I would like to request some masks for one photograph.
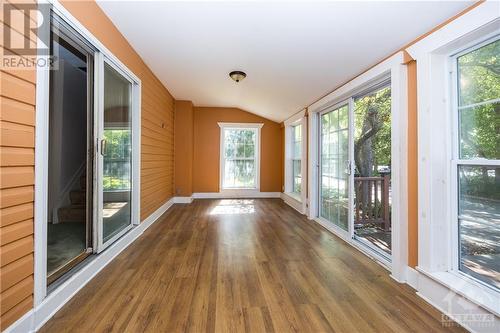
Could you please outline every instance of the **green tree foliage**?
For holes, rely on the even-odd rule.
[[[255,172],[254,158],[255,154],[255,131],[242,129],[225,129],[225,153],[226,161],[225,165],[226,169],[225,172],[226,180],[225,185],[231,187],[247,187],[253,185]]]
[[[131,139],[131,133],[129,129],[106,129],[104,132],[104,136],[106,140],[106,153],[104,159],[104,169],[103,184],[104,190],[125,190],[130,189],[130,161]]]
[[[477,158],[494,159],[500,159],[500,39],[461,56],[457,58],[458,86],[458,104],[460,121],[459,128],[460,140],[459,144],[460,158],[465,159]],[[466,198],[470,196],[484,198],[500,199],[500,168],[490,167],[460,167],[459,172],[461,194]]]
[[[459,92],[458,96],[460,120],[460,152],[461,158],[470,158],[479,157],[493,159],[500,159],[500,41],[498,40],[459,57],[457,64],[458,68]]]
[[[354,141],[356,171],[359,175],[364,177],[378,175],[377,166],[391,166],[391,91],[390,87],[386,87],[355,100],[354,118],[355,126],[355,137]]]

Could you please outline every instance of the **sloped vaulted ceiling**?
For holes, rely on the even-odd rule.
[[[177,100],[192,100],[196,106],[218,106],[237,107],[276,121],[282,121],[341,84],[417,37],[468,7],[473,2],[433,1],[371,1],[295,3],[277,2],[178,2],[140,1],[98,1],[101,7]],[[230,70],[244,70],[249,76],[237,85],[228,76]]]

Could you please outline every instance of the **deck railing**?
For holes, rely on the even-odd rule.
[[[382,177],[354,177],[355,201],[355,217],[354,215],[355,224],[359,225],[374,224],[378,225],[388,232],[391,229],[389,192],[390,188],[390,175],[388,173]]]

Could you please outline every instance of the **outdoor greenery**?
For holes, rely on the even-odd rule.
[[[292,127],[292,146],[293,152],[292,161],[293,183],[293,192],[299,194],[301,193],[301,185],[302,181],[301,170],[301,162],[302,140],[302,126],[300,124]]]
[[[225,153],[224,187],[253,187],[255,179],[255,141],[256,131],[249,129],[225,129],[224,137],[225,139]]]
[[[458,86],[459,90],[458,103],[460,119],[460,158],[465,159],[477,158],[494,159],[500,159],[500,40],[498,40],[457,58]],[[485,167],[459,168],[460,186],[463,195],[494,199],[500,199],[500,168]]]
[[[494,42],[459,57],[457,63],[458,68],[459,92],[460,136],[460,156],[465,159],[477,157],[492,159],[500,159],[500,39]]]
[[[129,129],[104,129],[104,135],[106,142],[106,150],[103,167],[104,169],[103,184],[104,190],[129,190],[131,186],[130,183],[131,179],[130,172],[131,133]]]
[[[378,175],[378,166],[386,166],[390,167],[391,163],[391,91],[390,87],[386,87],[355,100],[354,117],[355,128],[354,141],[354,154],[357,174],[362,177],[374,176]]]

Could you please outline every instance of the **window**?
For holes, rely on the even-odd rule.
[[[263,124],[233,124],[219,123],[221,130],[221,189],[258,189],[259,185],[259,155],[260,129]]]
[[[302,157],[302,126],[303,125],[299,124],[292,127],[292,187],[292,192],[300,196],[301,192],[302,182],[301,163]]]
[[[485,331],[484,321],[468,320],[464,315],[499,315],[500,291],[494,284],[498,284],[499,269],[498,224],[498,200],[493,199],[499,192],[499,165],[498,148],[491,150],[494,143],[498,146],[498,97],[498,63],[499,59],[498,42],[498,3],[485,2],[447,24],[446,28],[435,31],[406,49],[407,53],[416,61],[418,124],[418,281],[416,285],[420,295],[448,314],[464,313],[457,321],[472,331]],[[392,200],[397,199],[397,195],[393,192]],[[496,126],[496,132],[491,130]]]
[[[303,110],[284,121],[285,146],[285,161],[284,165],[285,169],[284,182],[284,186],[283,190],[284,194],[283,198],[285,202],[302,214],[305,214],[307,210],[307,132],[307,121],[306,110]]]
[[[458,241],[458,270],[483,282],[490,286],[500,289],[500,138],[500,74],[498,70],[500,66],[500,38],[495,40],[490,40],[465,51],[454,57],[456,72],[455,88],[456,96],[455,100],[456,132],[453,167],[456,172],[457,203]]]

